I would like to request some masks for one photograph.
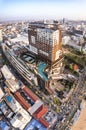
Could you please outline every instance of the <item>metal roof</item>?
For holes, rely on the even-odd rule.
[[[41,123],[40,123],[34,119],[33,118],[29,124],[28,124],[24,130],[36,130],[34,129],[41,130],[45,130],[47,129],[43,127]]]
[[[9,126],[5,123],[7,122],[1,121],[0,122],[0,129],[3,130],[9,130]]]

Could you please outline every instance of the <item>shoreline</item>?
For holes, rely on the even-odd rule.
[[[77,121],[72,125],[71,130],[86,130],[86,101],[83,100],[82,103],[83,107],[82,108],[79,116]]]

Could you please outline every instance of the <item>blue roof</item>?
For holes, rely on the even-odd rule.
[[[6,100],[9,102],[11,102],[12,98],[9,94],[7,97],[6,95]]]
[[[9,126],[5,123],[7,122],[1,121],[0,122],[0,129],[3,130],[9,130]]]
[[[38,72],[42,78],[46,81],[48,80],[47,76],[44,74],[43,70],[46,66],[47,65],[43,62],[41,62],[38,66]]]
[[[46,128],[36,120],[34,119],[33,118],[29,124],[28,124],[24,130],[46,130]]]

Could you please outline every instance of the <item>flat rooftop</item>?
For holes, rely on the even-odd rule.
[[[10,95],[6,95],[4,99],[5,99],[6,102],[14,112],[18,111],[20,107],[20,106],[14,98]]]
[[[38,22],[33,22],[29,23],[29,28],[33,27],[36,28],[42,28],[55,30],[58,29],[58,25],[52,23],[51,25],[51,23],[47,23],[41,22],[42,23]]]
[[[9,130],[10,127],[9,127],[5,121],[1,120],[0,121],[0,130]]]
[[[4,93],[0,87],[0,100],[4,95]]]
[[[6,65],[4,65],[1,69],[1,71],[5,79],[13,79],[11,78],[15,79],[15,77],[14,76]]]
[[[29,44],[28,37],[29,36],[19,35],[18,37],[11,39],[11,42],[15,43],[16,42],[23,42],[27,44]]]
[[[57,115],[54,111],[50,110],[48,110],[48,111],[43,117],[44,120],[49,123],[50,127],[51,126],[57,121]]]
[[[39,107],[43,105],[43,102],[39,100],[37,100],[33,106],[29,108],[29,112],[31,115],[35,113],[36,111],[36,109],[37,111]]]
[[[44,127],[43,126],[43,125],[36,120],[34,119],[32,119],[30,123],[26,126],[24,130],[48,130]]]
[[[8,88],[13,92],[15,92],[22,87],[23,84],[19,81],[12,79],[7,79],[5,82]]]
[[[3,114],[7,117],[9,117],[10,113],[13,113],[11,109],[9,107],[4,100],[0,102],[0,108]]]

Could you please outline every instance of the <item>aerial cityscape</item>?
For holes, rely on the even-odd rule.
[[[86,7],[86,1],[74,0],[30,0],[0,0],[0,9],[1,7],[0,16],[0,130],[86,130],[86,13],[85,15]]]

